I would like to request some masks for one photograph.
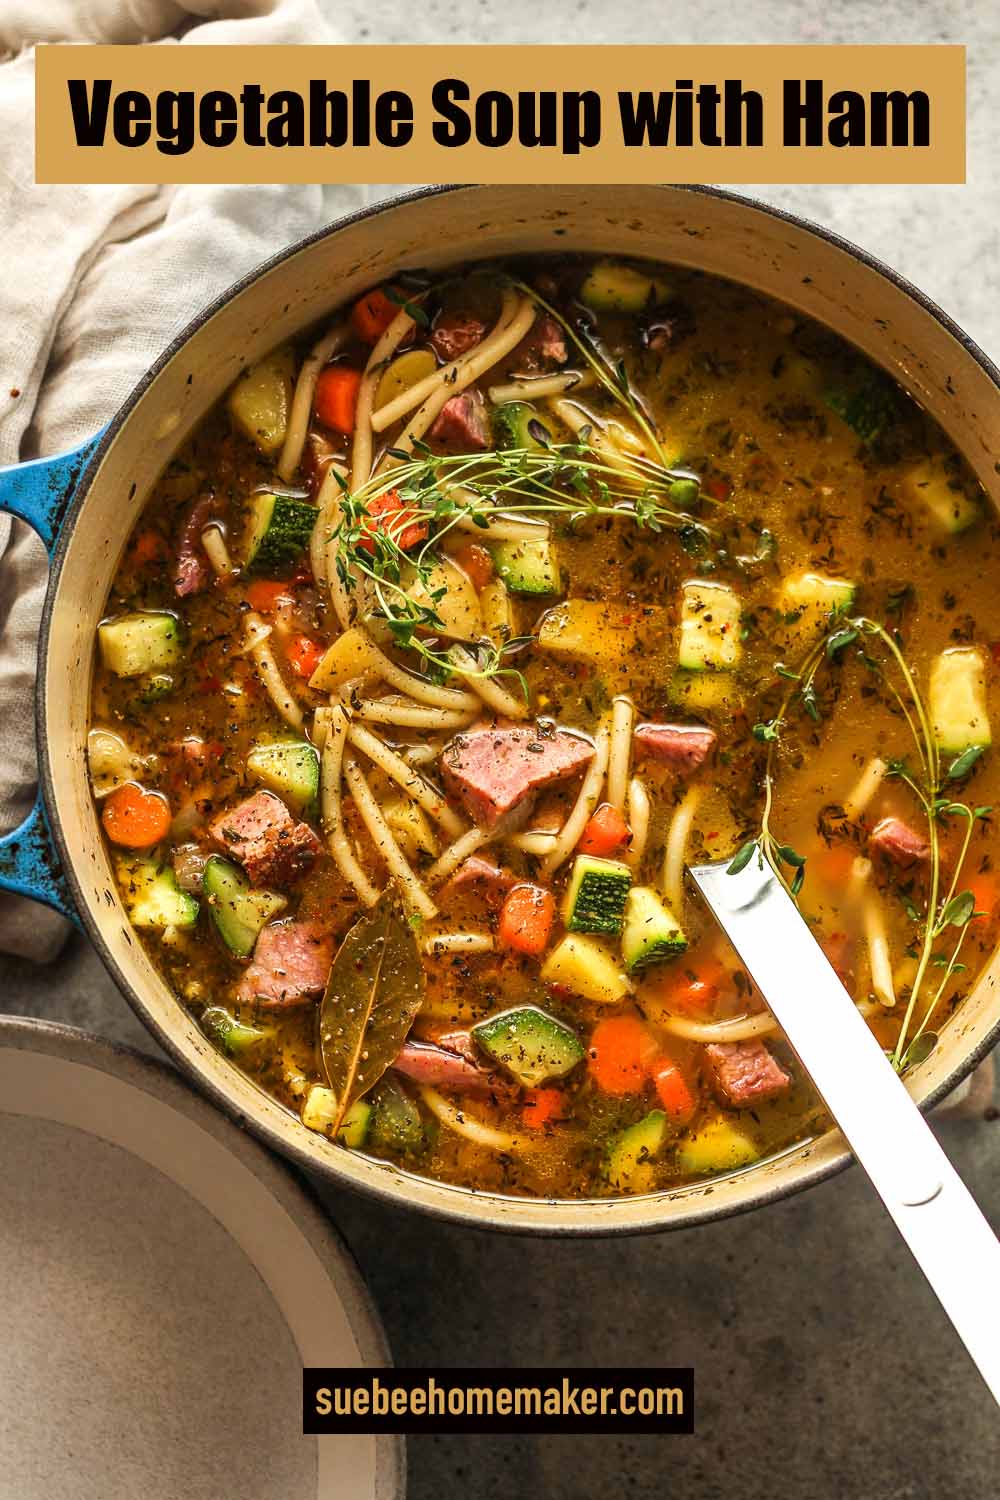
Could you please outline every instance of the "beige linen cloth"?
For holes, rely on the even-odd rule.
[[[33,42],[44,41],[160,42],[164,45],[321,42],[333,40],[310,0],[57,0],[0,0],[0,150],[0,220],[4,271],[0,285],[0,465],[70,449],[102,427],[151,362],[200,308],[266,256],[320,226],[325,216],[320,186],[259,187],[38,186],[33,183]],[[31,728],[36,636],[46,577],[46,555],[29,528],[0,515],[0,833],[22,821],[35,795],[36,765]],[[44,961],[54,956],[68,931],[65,921],[49,910],[0,894],[0,950]],[[365,188],[338,188],[344,210],[367,201]]]

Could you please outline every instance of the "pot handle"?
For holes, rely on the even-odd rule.
[[[0,511],[13,514],[32,527],[51,555],[78,482],[103,434],[99,433],[76,448],[58,456],[0,468]],[[56,854],[40,793],[29,814],[20,826],[0,838],[0,891],[8,891],[44,903],[81,926]]]

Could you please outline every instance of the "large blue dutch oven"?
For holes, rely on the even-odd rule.
[[[850,1159],[837,1132],[711,1183],[619,1201],[555,1202],[516,1199],[432,1182],[340,1148],[312,1132],[224,1060],[209,1044],[153,967],[130,928],[115,887],[88,788],[85,749],[95,633],[122,548],[158,474],[194,426],[246,364],[367,288],[409,266],[439,267],[456,261],[567,249],[652,257],[706,270],[750,285],[829,325],[889,371],[935,416],[973,465],[995,503],[1000,501],[1000,375],[990,360],[938,308],[885,267],[837,238],[792,217],[717,190],[670,187],[502,187],[429,190],[395,199],[338,223],[274,258],[205,310],[151,368],[106,430],[71,454],[0,472],[0,505],[30,523],[51,550],[51,573],[40,638],[37,700],[40,800],[24,825],[0,843],[0,887],[26,894],[68,913],[81,923],[132,1006],[178,1063],[219,1106],[307,1169],[390,1200],[482,1227],[577,1235],[664,1229],[757,1206],[826,1177]],[[922,1105],[934,1103],[970,1071],[1000,1033],[997,955],[910,1084]]]

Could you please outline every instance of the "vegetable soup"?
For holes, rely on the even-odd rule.
[[[994,947],[999,888],[990,805],[999,794],[989,723],[996,695],[998,531],[985,495],[941,431],[893,382],[824,328],[738,285],[672,266],[570,256],[401,276],[245,371],[164,472],[123,554],[100,633],[88,758],[97,809],[127,913],[162,974],[214,1045],[315,1132],[429,1176],[480,1189],[565,1198],[650,1192],[751,1164],[826,1129],[825,1114],[748,976],[684,878],[687,861],[767,859],[785,882],[872,1029],[900,1072],[924,1058]]]

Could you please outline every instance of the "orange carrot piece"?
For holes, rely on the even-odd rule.
[[[645,1024],[635,1015],[622,1015],[603,1019],[595,1027],[591,1037],[588,1055],[588,1068],[591,1076],[602,1091],[612,1095],[622,1095],[641,1092],[646,1085],[649,1065],[657,1051],[655,1039]]]
[[[543,887],[524,883],[514,886],[508,894],[501,909],[498,927],[498,938],[501,946],[529,956],[539,956],[547,945],[555,914],[555,905],[552,893]]]
[[[429,533],[427,520],[419,509],[404,504],[396,490],[390,490],[370,501],[367,506],[368,518],[363,524],[366,531],[388,533],[400,549],[406,550],[426,540]],[[356,543],[360,549],[374,554],[376,545],[365,536]]]
[[[311,678],[325,652],[325,648],[322,643],[305,634],[291,637],[286,647],[286,656],[293,671],[299,677],[306,680]]]
[[[148,791],[135,783],[125,783],[108,796],[102,809],[102,824],[109,839],[115,844],[129,848],[147,848],[161,841],[169,831],[171,820],[171,810],[165,798],[160,793]]]
[[[353,434],[358,393],[362,377],[359,371],[344,365],[332,365],[324,369],[318,378],[314,400],[314,410],[321,423],[348,436]]]
[[[995,919],[1000,892],[996,876],[989,872],[985,872],[959,882],[959,889],[967,889],[972,891],[975,900],[974,915],[970,920],[977,921],[985,925],[990,924]]]
[[[357,337],[367,344],[375,344],[395,318],[401,308],[380,288],[376,288],[366,294],[354,305],[351,315],[351,325]]]
[[[834,844],[809,861],[807,871],[815,866],[824,882],[834,887],[841,887],[848,879],[857,851],[852,844]]]
[[[577,846],[578,851],[582,854],[604,857],[618,852],[628,844],[632,837],[630,827],[620,812],[609,803],[602,803],[597,808],[587,824]]]
[[[523,1097],[522,1121],[525,1125],[533,1129],[540,1129],[563,1118],[565,1106],[565,1096],[561,1090],[553,1087],[543,1087],[525,1090]]]
[[[168,548],[165,540],[161,533],[151,527],[137,533],[130,547],[132,561],[139,566],[144,566],[156,561],[163,561],[168,555]]]
[[[703,1016],[710,1014],[726,981],[728,972],[722,963],[714,957],[701,957],[687,970],[679,973],[670,971],[660,979],[650,982],[650,990],[670,1013]]]
[[[476,543],[466,543],[455,551],[453,555],[455,563],[463,570],[478,593],[491,581],[494,575],[494,568],[492,556],[486,548]]]
[[[253,610],[259,613],[269,614],[274,612],[282,601],[291,599],[291,584],[287,582],[280,582],[262,579],[253,581],[246,590],[247,600]]]
[[[650,1073],[660,1104],[672,1121],[679,1124],[685,1124],[691,1119],[697,1106],[697,1099],[686,1078],[673,1060],[664,1054],[654,1059],[650,1067]]]

